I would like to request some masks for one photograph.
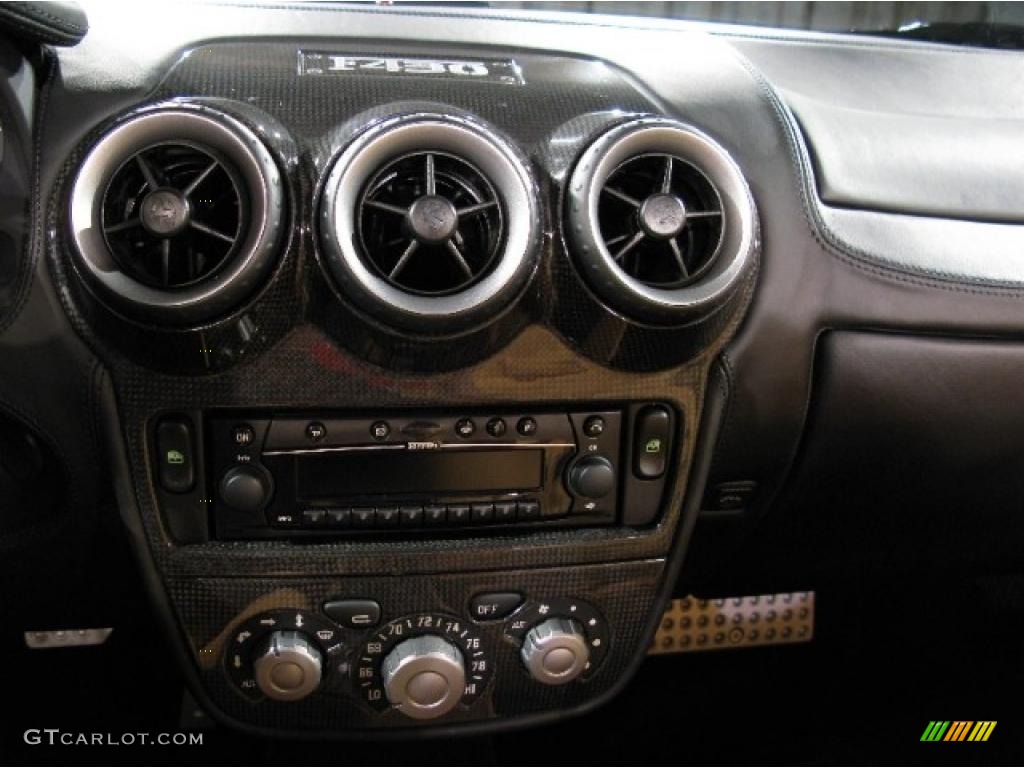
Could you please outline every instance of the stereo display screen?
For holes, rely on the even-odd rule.
[[[345,451],[296,457],[296,487],[300,498],[307,500],[337,498],[360,495],[497,492],[541,489],[543,482],[543,449],[506,449],[481,451],[419,451],[397,450]]]

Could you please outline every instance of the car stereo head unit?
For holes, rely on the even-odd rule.
[[[214,413],[205,420],[209,476],[212,480],[213,528],[219,539],[294,538],[441,531],[503,527],[608,525],[622,522],[622,504],[630,497],[635,505],[656,507],[661,498],[674,421],[668,406],[649,405],[564,412],[538,411],[455,414],[405,413],[378,416]],[[644,429],[638,457],[636,429]]]

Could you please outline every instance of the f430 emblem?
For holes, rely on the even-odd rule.
[[[517,85],[525,85],[520,68],[513,59],[436,59],[396,56],[370,56],[321,51],[303,51],[299,50],[299,75],[390,76],[448,78],[483,81]]]

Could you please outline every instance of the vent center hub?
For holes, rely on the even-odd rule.
[[[424,195],[415,200],[409,209],[406,218],[406,223],[413,237],[423,243],[434,244],[442,243],[450,239],[457,230],[459,217],[455,206],[447,199],[438,195]]]
[[[673,238],[681,232],[686,223],[687,213],[683,201],[678,197],[672,194],[659,192],[647,197],[642,204],[639,211],[639,223],[646,234],[651,237],[661,239],[668,239]]]
[[[144,228],[154,235],[161,237],[171,237],[180,233],[189,226],[190,210],[188,201],[182,194],[174,190],[166,189],[158,189],[146,195],[143,199],[140,206],[140,219]]]

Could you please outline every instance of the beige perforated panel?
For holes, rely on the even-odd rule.
[[[815,592],[796,592],[791,593],[711,599],[689,597],[672,600],[666,610],[649,652],[655,654],[701,651],[806,642],[813,638]]]

